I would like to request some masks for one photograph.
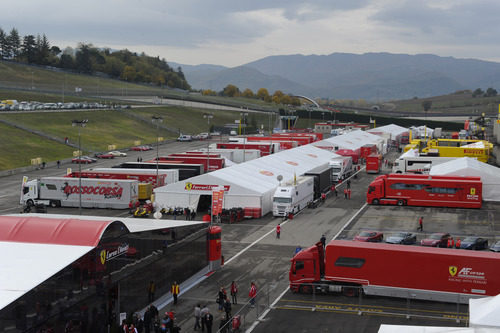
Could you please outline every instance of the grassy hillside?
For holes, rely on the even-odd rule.
[[[116,145],[119,149],[133,146],[136,140],[140,140],[143,144],[156,142],[156,125],[151,122],[151,116],[160,116],[164,119],[162,125],[174,131],[169,131],[160,128],[159,134],[166,140],[176,139],[179,131],[186,134],[195,134],[208,131],[208,122],[202,116],[208,110],[179,107],[151,107],[149,108],[128,109],[123,112],[116,110],[109,110],[69,112],[0,113],[0,118],[19,125],[25,128],[37,130],[56,138],[63,140],[67,136],[71,143],[77,144],[78,140],[77,128],[71,126],[73,119],[89,119],[86,127],[81,129],[81,145],[84,153],[95,151],[106,151],[110,144]],[[10,169],[29,165],[31,158],[41,157],[46,161],[53,161],[71,157],[74,148],[56,142],[27,132],[2,125],[0,129],[0,137],[2,144],[2,151],[0,163],[0,170]],[[221,111],[215,110],[211,125],[222,126],[227,123],[233,123],[239,116],[239,112]],[[268,115],[250,115],[248,123],[263,124],[267,129],[268,123]],[[139,120],[133,115],[141,117],[144,121]]]

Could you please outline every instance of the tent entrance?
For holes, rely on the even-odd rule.
[[[199,200],[197,208],[197,212],[208,212],[209,208],[211,207],[212,201],[212,195],[200,195],[199,198]]]

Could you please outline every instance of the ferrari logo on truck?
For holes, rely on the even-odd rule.
[[[189,191],[192,189],[193,184],[189,182],[188,181],[185,185],[185,189]]]
[[[457,274],[457,270],[458,271],[456,266],[449,266],[449,272],[451,276],[455,276]]]
[[[102,250],[100,253],[100,260],[102,265],[104,265],[106,261],[106,250]]]
[[[476,189],[474,188],[470,188],[470,193],[471,195],[475,195],[476,193]]]

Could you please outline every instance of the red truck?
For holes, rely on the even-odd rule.
[[[288,133],[282,133],[280,134],[273,134],[272,137],[275,138],[285,138],[288,140],[297,141],[298,145],[300,146],[309,144],[313,142],[313,138],[309,136],[302,136],[290,135],[291,134],[296,134],[294,133],[286,134]]]
[[[216,148],[223,149],[245,149],[260,150],[261,154],[261,156],[266,156],[276,152],[274,150],[273,144],[269,143],[259,142],[258,143],[250,142],[243,143],[237,142],[227,142],[225,143],[218,143],[216,144]]]
[[[352,158],[352,162],[355,164],[358,164],[360,155],[359,156],[359,151],[355,151],[350,149],[338,149],[340,150],[332,151],[336,154],[343,156],[349,156]]]
[[[366,159],[369,155],[373,154],[377,154],[377,148],[376,144],[364,144],[360,149],[360,157]]]
[[[156,181],[157,178],[155,173],[143,173],[138,169],[134,172],[130,172],[126,173],[107,171],[101,171],[87,170],[81,172],[81,178],[89,178],[112,179],[132,179],[137,180],[141,183],[151,183],[154,188],[165,185],[167,175],[158,173],[158,185]],[[80,172],[76,171],[69,174],[64,177],[79,178]]]
[[[387,175],[380,175],[369,185],[367,193],[367,203],[376,205],[378,204],[422,206],[453,207],[468,208],[481,208],[482,204],[482,183],[480,177],[437,176],[410,174],[391,174]]]
[[[382,162],[382,155],[378,154],[370,154],[366,159],[366,172],[369,173],[379,173],[380,171],[381,166]]]
[[[221,169],[225,167],[225,162],[224,158],[214,158],[210,157],[210,158],[202,156],[190,156],[186,155],[180,156],[175,156],[170,155],[166,156],[159,156],[159,163],[166,162],[180,162],[190,164],[202,164],[205,170],[212,171]],[[155,163],[156,158],[150,161]],[[176,155],[181,155],[180,153]],[[210,168],[208,165],[209,162]]]
[[[254,137],[246,137],[247,141],[254,142],[262,142],[262,143],[266,142],[271,142],[275,143],[278,142],[280,147],[280,151],[283,150],[294,148],[298,146],[298,142],[290,139],[289,138],[273,137],[261,137],[258,136]]]
[[[434,248],[341,240],[332,240],[326,247],[325,253],[321,242],[296,254],[291,260],[291,267],[289,273],[290,289],[294,292],[311,293],[313,289],[319,292],[339,292],[351,296],[357,295],[360,290],[367,295],[373,295],[412,298],[435,301],[468,303],[469,298],[494,296],[500,293],[500,254],[486,251],[462,251],[454,249]]]

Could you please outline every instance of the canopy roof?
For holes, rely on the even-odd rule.
[[[402,134],[409,131],[409,129],[398,125],[393,124],[389,124],[389,125],[382,126],[367,130],[366,132],[373,133],[371,134],[382,133],[387,133],[392,135],[390,136],[394,138]]]
[[[367,144],[378,144],[385,141],[384,139],[379,136],[364,131],[358,130],[354,130],[342,135],[337,136],[333,137],[323,140],[312,143],[313,146],[325,148],[332,147],[338,147],[338,149],[347,149],[356,150],[363,146]]]
[[[97,246],[106,228],[113,222],[122,222],[130,232],[136,232],[176,227],[204,223],[199,221],[184,221],[102,217],[47,214],[13,214],[15,215],[0,216],[0,252],[4,254],[0,259],[0,310],[54,275],[67,266],[84,255]]]
[[[498,294],[497,296],[493,297],[489,297],[474,299],[470,299],[469,301],[470,327],[496,327],[500,332],[500,319],[499,315],[500,307],[500,298]]]
[[[320,165],[327,164],[329,160],[338,156],[338,155],[326,150],[318,148],[310,144],[284,151],[214,171],[210,173],[194,177],[185,181],[171,184],[155,189],[155,193],[161,193],[181,191],[184,192],[186,181],[193,184],[230,185],[229,195],[237,192],[258,195],[274,189],[278,186],[279,182],[276,176],[281,175],[284,181],[293,179],[294,175],[301,175]]]
[[[483,200],[490,201],[500,201],[500,170],[499,168],[477,160],[472,158],[463,157],[440,164],[431,166],[430,175],[446,175],[467,177],[470,176],[480,176],[483,183]]]

